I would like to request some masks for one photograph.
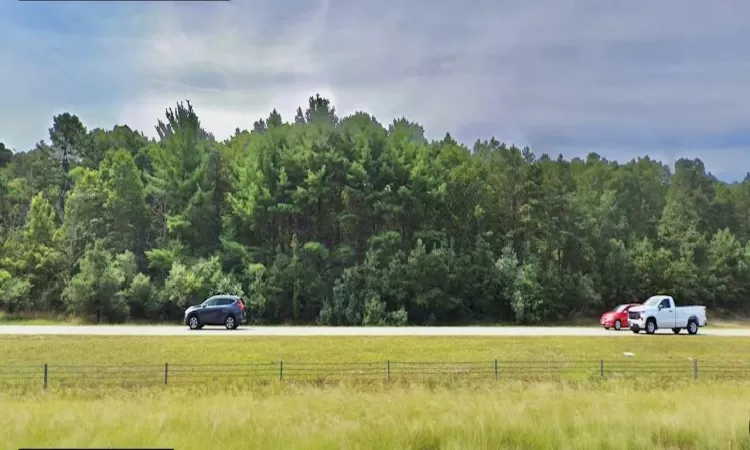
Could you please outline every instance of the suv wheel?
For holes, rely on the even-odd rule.
[[[230,315],[225,319],[225,327],[228,329],[235,329],[237,326],[236,320],[235,320],[234,316]]]
[[[199,320],[197,316],[194,315],[190,317],[188,321],[189,327],[191,330],[195,330],[200,328],[200,325]]]

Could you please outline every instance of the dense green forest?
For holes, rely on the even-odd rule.
[[[723,183],[707,173],[701,160],[678,160],[673,169],[646,156],[626,163],[611,162],[592,152],[585,160],[554,158],[492,140],[475,142],[471,149],[447,135],[440,141],[427,141],[422,126],[403,118],[384,126],[364,112],[339,119],[329,100],[316,96],[287,123],[276,111],[221,143],[203,129],[191,105],[180,103],[156,123],[157,139],[150,139],[125,125],[90,130],[72,113],[54,116],[48,139],[27,152],[13,152],[0,145],[0,306],[7,312],[63,313],[103,321],[180,319],[184,308],[220,291],[244,296],[252,320],[259,323],[384,324],[441,324],[474,321],[509,321],[535,323],[602,312],[620,302],[641,300],[655,293],[671,293],[683,304],[702,304],[714,309],[740,312],[750,310],[750,181]]]

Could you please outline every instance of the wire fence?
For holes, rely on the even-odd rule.
[[[729,360],[703,361],[689,359],[684,361],[640,361],[636,360],[616,361],[594,360],[559,361],[551,360],[529,361],[508,361],[504,360],[461,362],[405,362],[395,361],[348,363],[302,362],[277,362],[234,364],[203,364],[113,365],[69,365],[45,364],[30,366],[0,366],[0,387],[24,386],[45,388],[62,387],[193,385],[221,382],[250,383],[255,382],[331,382],[367,380],[389,382],[398,381],[461,380],[512,381],[595,380],[610,379],[636,379],[640,378],[750,381],[750,362]]]

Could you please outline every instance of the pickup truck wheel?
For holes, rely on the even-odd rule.
[[[620,331],[621,329],[621,322],[618,318],[618,320],[616,320],[614,324],[614,328],[616,331]]]
[[[649,334],[654,334],[657,328],[655,319],[651,318],[647,320],[646,325],[646,333]]]
[[[674,334],[679,334],[681,330],[680,328],[673,328],[672,330]]]
[[[687,329],[689,334],[692,335],[696,334],[698,331],[698,326],[697,322],[693,319],[691,319],[688,323]]]
[[[631,331],[636,334],[638,334],[640,332],[640,328],[636,326],[632,327],[631,326]]]

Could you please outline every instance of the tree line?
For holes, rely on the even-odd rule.
[[[592,152],[584,159],[553,158],[490,139],[466,147],[447,134],[440,140],[427,140],[421,126],[402,117],[385,126],[363,111],[340,119],[327,99],[316,96],[287,123],[276,110],[221,143],[204,129],[189,102],[171,107],[156,125],[158,138],[150,139],[125,125],[89,130],[74,113],[54,116],[48,139],[27,152],[12,152],[0,143],[0,307],[9,313],[36,312],[69,314],[97,321],[179,320],[185,307],[218,292],[242,295],[252,321],[260,323],[315,323],[336,325],[441,324],[477,321],[535,323],[599,313],[619,303],[642,300],[655,293],[669,293],[684,304],[702,304],[717,310],[741,312],[750,309],[750,180],[725,184],[708,173],[699,159],[680,159],[673,169],[646,156],[624,163],[609,161]]]

